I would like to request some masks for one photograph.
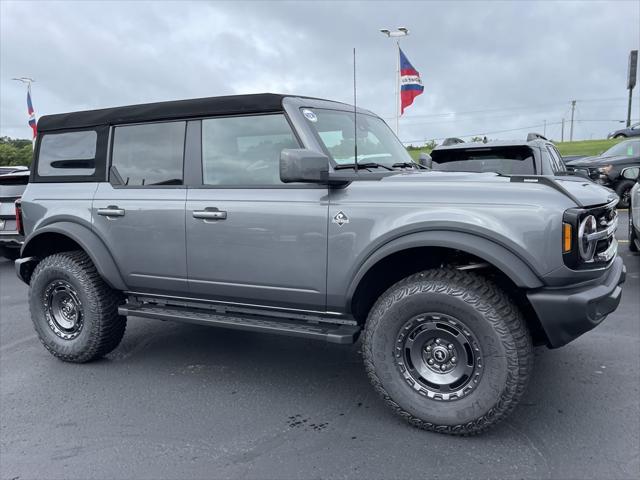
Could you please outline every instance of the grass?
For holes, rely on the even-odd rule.
[[[609,140],[589,140],[569,142],[563,142],[555,143],[562,156],[578,155],[587,156],[598,155],[612,146],[621,141],[620,139],[611,139]]]
[[[618,139],[602,140],[589,140],[569,142],[557,142],[556,145],[562,156],[588,156],[597,155],[606,150],[622,140]],[[431,148],[427,147],[415,149],[410,149],[409,152],[413,159],[417,160],[422,152],[430,153]]]

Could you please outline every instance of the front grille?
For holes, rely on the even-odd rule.
[[[588,236],[589,240],[597,241],[595,253],[593,261],[599,263],[611,261],[617,254],[617,242],[615,235],[618,224],[618,214],[615,208],[616,202],[612,202],[611,204],[601,207],[596,208],[588,212],[596,217],[597,231]]]

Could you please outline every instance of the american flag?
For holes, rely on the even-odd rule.
[[[27,94],[27,100],[28,114],[29,118],[28,123],[31,128],[33,133],[32,138],[34,142],[37,135],[37,128],[35,112],[32,103],[30,91],[30,85]]]

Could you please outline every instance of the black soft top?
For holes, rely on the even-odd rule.
[[[38,131],[42,132],[55,130],[84,128],[102,125],[126,123],[133,123],[215,115],[224,115],[274,112],[283,110],[282,101],[287,95],[267,93],[255,94],[224,96],[152,103],[51,115],[41,117],[38,122]]]

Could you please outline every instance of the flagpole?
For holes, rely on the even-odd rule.
[[[399,138],[399,127],[400,105],[400,80],[401,76],[400,65],[400,52],[399,39],[396,43],[397,45],[397,64],[396,87],[395,101],[396,105],[396,120],[395,131],[397,137]]]
[[[399,37],[405,36],[409,34],[409,30],[405,27],[399,27],[395,30],[391,30],[386,28],[380,29],[380,32],[389,38],[397,38],[396,43],[397,50],[396,51],[397,59],[396,82],[395,96],[394,100],[396,108],[395,115],[395,133],[399,138],[399,126],[400,106],[401,102],[400,95],[401,70]]]

